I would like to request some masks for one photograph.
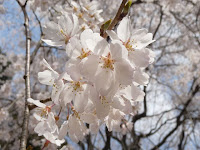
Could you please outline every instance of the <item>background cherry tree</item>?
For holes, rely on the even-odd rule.
[[[0,71],[0,143],[1,149],[103,149],[189,149],[200,149],[199,120],[200,122],[199,98],[200,24],[200,2],[196,0],[133,0],[128,12],[126,12],[127,1],[117,0],[68,1],[64,0],[23,0],[17,1],[8,0],[0,2],[0,24],[1,32]],[[135,75],[132,98],[134,103],[125,103],[120,97],[130,96],[131,91],[126,90],[116,95],[113,99],[119,103],[113,104],[108,108],[116,108],[115,113],[106,114],[107,110],[96,101],[95,106],[87,106],[91,109],[94,107],[97,116],[85,115],[87,111],[81,112],[81,108],[85,105],[83,101],[76,105],[79,99],[74,96],[61,91],[60,100],[70,96],[73,102],[69,103],[70,99],[65,100],[61,112],[59,105],[51,103],[60,102],[54,89],[60,88],[60,81],[65,85],[62,89],[67,89],[72,80],[76,81],[76,88],[80,87],[80,83],[93,83],[101,97],[101,102],[111,96],[116,85],[110,81],[115,76],[125,90],[129,84],[128,77],[128,71],[141,74]],[[130,63],[124,66],[125,72],[120,69],[118,75],[111,73],[109,78],[101,78],[99,68],[116,69],[123,59]],[[82,67],[94,66],[97,60],[96,55],[101,56],[100,65],[97,72],[89,71],[94,74],[88,74],[87,69],[80,71]],[[101,120],[97,133],[92,133],[91,127],[97,119]],[[48,123],[47,119],[55,122],[50,128],[54,131],[47,129],[45,125],[35,129],[38,124]],[[136,47],[137,43],[125,40],[132,36],[143,44],[141,49]],[[141,32],[145,34],[152,33],[152,38],[136,37]],[[104,48],[94,49],[95,45],[101,41]],[[49,78],[56,81],[52,84],[44,85]],[[123,55],[114,56],[115,51],[123,51]],[[130,33],[129,37],[124,39],[120,36],[125,33]],[[73,139],[73,133],[79,134],[79,139]],[[81,57],[81,65],[73,58]],[[81,74],[86,80],[77,82]],[[128,49],[127,55],[132,58],[125,56],[124,47]],[[154,51],[154,55],[150,50],[143,50],[145,46]],[[76,121],[76,117],[80,117],[81,123]],[[137,96],[137,91],[139,91],[140,98],[136,100]],[[131,25],[131,29],[127,29],[126,24]],[[82,55],[82,46],[86,52]],[[100,54],[101,49],[106,53]],[[91,89],[89,93],[96,93]],[[147,85],[147,77],[146,72],[149,77]],[[30,103],[35,103],[39,108]],[[41,100],[42,104],[35,100]],[[62,139],[59,137],[63,132]],[[28,55],[30,49],[30,60]],[[67,71],[68,75],[62,73]],[[30,97],[29,102],[25,101]],[[142,68],[142,72],[137,71]],[[39,117],[34,117],[39,113]],[[70,125],[72,131],[69,131]]]

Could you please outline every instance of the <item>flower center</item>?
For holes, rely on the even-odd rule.
[[[82,85],[83,83],[79,81],[72,81],[73,91],[77,91],[75,92],[80,91],[82,90]]]
[[[110,51],[106,57],[101,57],[101,58],[104,62],[103,66],[101,67],[106,68],[108,68],[112,70],[114,70],[114,65],[113,67],[114,61],[115,60],[111,59],[111,56]]]
[[[105,96],[100,96],[101,103],[104,104],[109,104],[109,102],[107,100]]]
[[[76,13],[78,10],[78,8],[74,6],[73,9]]]
[[[85,52],[83,48],[81,50],[82,52],[80,56],[77,57],[80,59],[82,59],[88,56],[89,56],[91,51]]]
[[[78,17],[82,19],[83,19],[83,13],[78,13]]]
[[[46,117],[51,110],[51,107],[47,106],[46,107],[41,109],[40,117],[41,116],[42,117]]]
[[[65,32],[61,29],[60,31],[64,38],[66,39],[64,40],[65,42],[66,45],[69,41],[70,37],[64,33]]]
[[[130,42],[130,38],[127,42],[123,42],[123,44],[127,49],[129,51],[134,51],[134,50],[131,43]]]

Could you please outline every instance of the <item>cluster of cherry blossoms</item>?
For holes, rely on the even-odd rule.
[[[84,20],[80,15],[80,12],[87,12],[100,19],[97,22],[103,21],[99,15],[100,11],[96,11],[96,5],[91,5],[97,1],[92,1],[92,4],[87,7],[77,7],[76,3],[72,3],[74,10],[62,11],[62,16],[58,16],[56,21],[51,21],[44,26],[44,30],[45,36],[43,41],[50,46],[62,46],[66,48],[66,52],[70,59],[66,63],[66,67],[64,73],[59,73],[52,69],[44,58],[43,63],[48,69],[38,73],[38,78],[40,83],[51,86],[52,88],[51,96],[52,104],[48,105],[42,103],[38,100],[28,99],[28,101],[40,107],[40,111],[37,111],[33,116],[39,121],[34,130],[39,136],[43,136],[49,141],[59,146],[64,142],[64,138],[67,134],[73,141],[77,142],[84,139],[84,136],[89,133],[96,134],[102,124],[106,125],[109,131],[113,131],[125,133],[132,129],[132,123],[127,121],[125,115],[134,115],[135,109],[137,102],[143,100],[145,93],[141,90],[140,85],[147,85],[149,76],[143,70],[154,61],[154,53],[146,47],[153,42],[151,33],[148,33],[146,29],[133,30],[130,21],[129,17],[125,17],[120,23],[115,32],[114,30],[107,31],[110,40],[103,39],[95,28],[83,28]],[[64,113],[66,120],[62,123],[60,119]],[[88,123],[89,128],[85,127]]]

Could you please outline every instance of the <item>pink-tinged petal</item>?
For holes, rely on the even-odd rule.
[[[28,98],[27,100],[28,102],[33,104],[39,107],[44,108],[46,107],[46,105],[42,103],[38,100],[35,100],[31,98]]]
[[[130,38],[130,32],[131,34],[130,27],[131,29],[130,22],[130,21],[128,17],[127,17],[123,18],[123,19],[120,23],[117,29],[117,33],[118,37],[124,42],[129,40],[128,39]]]

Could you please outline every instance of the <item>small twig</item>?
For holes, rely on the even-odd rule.
[[[48,99],[40,100],[41,103],[45,103],[51,101],[51,98],[46,98]],[[30,111],[38,107],[35,105],[29,105],[29,109]]]

